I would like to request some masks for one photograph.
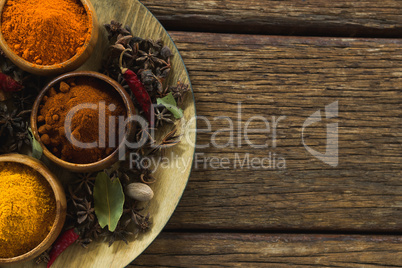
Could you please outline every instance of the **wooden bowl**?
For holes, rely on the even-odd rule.
[[[87,13],[90,18],[92,22],[92,26],[91,37],[84,43],[83,48],[85,48],[68,60],[64,62],[52,65],[40,65],[33,63],[27,61],[16,54],[14,52],[8,45],[2,33],[1,28],[1,18],[0,21],[0,46],[8,58],[16,65],[20,68],[24,70],[33,74],[45,76],[59,74],[77,69],[79,67],[89,58],[97,42],[98,38],[99,30],[99,26],[97,16],[94,8],[92,5],[90,0],[81,0],[81,2],[85,8]],[[5,4],[8,0],[0,0],[0,13],[1,15]]]
[[[50,172],[46,166],[36,159],[25,155],[17,154],[9,154],[0,156],[0,163],[8,162],[17,163],[24,165],[36,171],[43,176],[50,185],[53,191],[55,197],[56,205],[56,215],[55,220],[52,227],[50,231],[43,241],[32,250],[22,255],[10,258],[0,258],[0,264],[11,264],[23,262],[36,258],[38,256],[46,250],[52,245],[59,235],[63,227],[65,221],[67,204],[66,203],[66,198],[63,187],[56,177]]]
[[[126,91],[119,83],[107,76],[100,73],[89,71],[76,71],[74,72],[66,73],[54,79],[46,85],[36,98],[31,115],[31,127],[34,135],[40,144],[46,157],[56,164],[70,171],[77,172],[82,172],[82,173],[98,171],[109,167],[118,161],[118,150],[124,146],[124,140],[114,152],[102,160],[92,163],[84,164],[80,164],[68,162],[61,159],[50,152],[40,139],[37,122],[38,118],[39,107],[42,102],[43,98],[50,89],[51,88],[62,81],[72,78],[83,77],[94,78],[103,82],[111,86],[116,91],[123,101],[127,113],[127,117],[134,116],[135,114],[135,109],[130,97]],[[127,138],[134,132],[134,124],[131,122],[127,124],[126,134],[125,137]]]

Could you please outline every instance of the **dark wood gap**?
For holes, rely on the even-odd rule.
[[[400,252],[402,248],[402,236],[358,235],[289,234],[219,233],[165,233],[160,235],[145,252],[127,267],[131,268],[138,267],[271,267],[279,268],[290,267],[401,267],[402,260]]]
[[[187,228],[179,229],[172,229],[165,228],[162,233],[202,233],[235,234],[282,234],[297,235],[301,234],[310,235],[357,235],[390,236],[402,236],[402,231],[391,231],[360,230],[319,230],[299,229],[301,230],[293,229],[254,229],[192,229],[185,229]]]
[[[288,36],[322,37],[369,38],[402,38],[402,27],[398,27],[391,29],[382,29],[365,27],[360,25],[346,25],[342,27],[335,25],[332,26],[327,24],[322,26],[314,24],[306,24],[298,26],[294,24],[273,26],[271,25],[245,24],[231,23],[229,24],[198,20],[184,23],[182,21],[161,19],[160,21],[167,31],[173,31],[196,32],[217,33],[240,34],[273,35]]]

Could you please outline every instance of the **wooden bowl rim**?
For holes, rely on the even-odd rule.
[[[21,255],[15,257],[9,258],[0,258],[0,264],[9,264],[27,261],[28,260],[40,254],[46,250],[45,245],[49,243],[51,245],[56,240],[62,229],[66,216],[66,211],[62,205],[66,203],[66,197],[64,191],[60,191],[61,184],[56,177],[43,163],[36,159],[27,155],[12,153],[14,154],[6,154],[0,156],[0,163],[16,163],[24,165],[37,172],[48,182],[52,189],[54,195],[56,206],[56,215],[51,229],[45,238],[36,247],[25,253]]]
[[[119,83],[108,76],[94,71],[73,71],[61,75],[51,80],[41,91],[34,102],[31,115],[31,127],[35,138],[40,144],[46,157],[47,157],[53,162],[62,167],[74,172],[84,172],[101,170],[103,168],[97,168],[106,165],[111,166],[115,162],[116,162],[118,151],[125,146],[125,142],[128,136],[133,132],[134,126],[132,122],[129,122],[123,141],[119,145],[112,153],[105,158],[99,161],[91,163],[83,164],[74,163],[65,161],[57,157],[47,149],[40,139],[37,126],[37,118],[39,110],[39,106],[48,90],[56,84],[69,78],[87,76],[95,78],[110,85],[119,95],[124,104],[128,117],[136,114],[133,102],[124,88]]]
[[[2,33],[2,15],[3,9],[5,5],[8,0],[0,0],[0,42],[1,48],[13,62],[18,61],[22,64],[27,68],[39,70],[43,72],[59,70],[62,71],[67,68],[74,64],[75,62],[80,61],[84,62],[89,55],[85,55],[84,51],[85,52],[91,43],[97,42],[99,33],[97,16],[94,8],[90,0],[79,0],[85,9],[88,15],[92,22],[91,36],[86,40],[79,53],[77,53],[72,57],[66,61],[58,63],[51,65],[39,65],[35,63],[30,62],[24,59],[15,53],[9,46]]]

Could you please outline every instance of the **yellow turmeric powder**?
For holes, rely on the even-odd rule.
[[[0,258],[8,258],[18,256],[28,252],[40,244],[50,231],[55,219],[56,211],[56,206],[54,194],[48,182],[37,172],[24,165],[15,163],[1,163],[0,168]]]
[[[91,14],[88,14],[84,7],[79,0],[7,0],[3,9],[1,17],[1,30],[5,40],[9,46],[14,52],[27,61],[40,65],[51,65],[64,62],[83,51],[83,45],[90,37],[92,29],[92,24]]]

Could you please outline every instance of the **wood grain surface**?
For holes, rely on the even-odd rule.
[[[141,0],[169,31],[184,60],[193,86],[198,117],[197,149],[191,177],[180,203],[164,232],[129,267],[218,267],[222,266],[267,267],[402,267],[402,169],[402,119],[402,39],[391,39],[402,37],[402,2],[398,0],[331,1],[319,0],[255,0],[249,1],[229,0],[175,1]],[[131,0],[110,1],[94,0],[94,6],[99,11],[100,22],[114,18],[124,23],[141,25],[133,31],[141,36],[162,34],[164,39],[168,37],[152,16]],[[131,248],[136,254],[122,254],[125,245],[117,244],[112,250],[102,243],[102,252],[115,253],[113,260],[103,254],[96,254],[91,247],[85,257],[85,265],[119,267],[126,264],[141,251]],[[308,152],[303,144],[320,153],[325,153],[327,142],[327,126],[338,126],[339,162],[334,166],[324,163]],[[78,267],[83,264],[75,255],[80,249],[76,247],[66,252],[59,264],[61,268],[69,259]],[[267,144],[267,148],[255,148],[247,142],[243,132],[247,123],[249,129],[269,128],[267,133],[249,133],[250,142],[256,145]],[[181,192],[167,181],[160,181],[165,186],[157,195]],[[303,129],[303,123],[318,110],[322,120]],[[325,107],[337,103],[338,115],[327,119]],[[174,208],[158,200],[157,209],[166,219],[165,207]],[[331,36],[327,37],[285,37],[277,35]],[[340,37],[382,37],[390,39],[345,38]],[[99,64],[99,58],[94,57],[87,65]],[[143,248],[149,241],[140,238],[139,245]],[[186,76],[183,68],[179,74],[173,71],[175,77]],[[99,44],[98,53],[106,47],[104,42]],[[234,129],[233,134],[229,129],[231,121]],[[268,119],[268,126],[263,122],[262,118]]]
[[[203,116],[211,122],[211,132],[203,120],[199,120],[197,146],[204,145],[209,147],[196,150],[196,159],[189,183],[179,206],[167,228],[198,229],[278,230],[402,231],[402,187],[401,183],[402,103],[402,40],[319,38],[310,38],[171,32],[172,37],[181,52],[190,74],[194,89],[198,116]],[[307,145],[321,152],[325,152],[326,134],[326,124],[338,122],[339,142],[339,163],[336,168],[322,162],[309,153],[302,144],[302,126],[306,119],[318,110],[324,111],[325,106],[338,100],[339,114],[337,118],[325,119],[306,129],[304,134]],[[243,135],[239,146],[237,127],[240,121],[241,129],[253,115],[267,117],[272,127],[272,117],[287,116],[277,124],[275,149],[272,137],[274,132],[249,135],[253,144],[268,144],[268,148],[256,149],[247,144]],[[286,159],[286,168],[252,168],[252,159],[268,157],[270,153]],[[230,131],[222,131],[213,137],[213,132],[230,127],[228,120],[214,118],[218,116],[225,116],[231,118],[235,129],[233,141],[230,140]],[[258,118],[248,127],[253,129],[266,127]],[[218,167],[219,158],[230,163],[224,167]],[[210,143],[213,139],[224,148],[216,148]],[[238,119],[239,102],[241,102],[242,118]],[[241,166],[248,154],[250,161]]]
[[[128,267],[132,268],[137,267],[399,267],[402,262],[402,238],[393,236],[362,236],[340,235],[312,235],[290,234],[232,234],[210,233],[197,234],[185,233],[163,233],[147,250],[144,254],[139,257]]]
[[[394,37],[402,37],[402,2],[398,0],[385,0],[381,1],[375,0],[356,1],[348,0],[331,1],[321,0],[286,0],[282,1],[268,0],[254,0],[250,1],[230,0],[203,0],[199,1],[177,0],[141,0],[168,29],[199,31],[249,33],[295,35],[347,36]]]

